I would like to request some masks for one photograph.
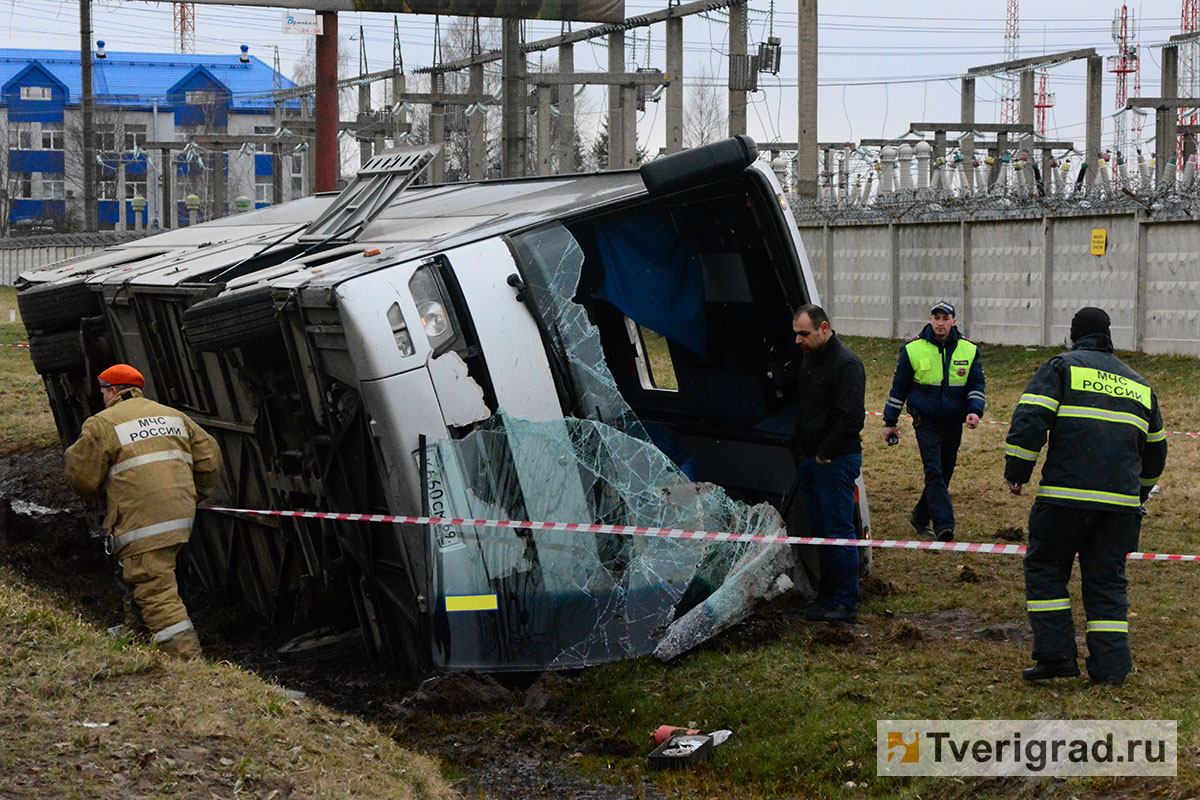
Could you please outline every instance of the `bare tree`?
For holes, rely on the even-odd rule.
[[[711,143],[725,137],[728,125],[725,97],[706,68],[701,68],[695,79],[695,83],[688,93],[688,98],[683,121],[683,146],[689,148]]]

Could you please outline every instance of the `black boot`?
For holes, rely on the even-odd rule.
[[[1036,666],[1023,670],[1023,678],[1027,681],[1039,681],[1062,677],[1075,677],[1081,674],[1075,659],[1064,659],[1055,661],[1039,661]]]

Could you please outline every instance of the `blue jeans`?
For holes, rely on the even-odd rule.
[[[829,464],[820,464],[812,457],[802,459],[797,468],[797,491],[803,504],[811,536],[818,537],[855,539],[854,514],[855,482],[861,470],[862,454],[850,454],[837,457]],[[859,554],[856,546],[818,546],[818,552],[821,575],[818,596],[818,603],[836,603],[857,610],[859,595]]]

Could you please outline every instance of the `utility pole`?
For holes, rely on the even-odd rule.
[[[338,14],[333,11],[322,11],[323,35],[317,36],[316,49],[315,158],[316,162],[315,191],[320,192],[336,191],[338,178],[338,123],[339,119],[338,86]]]
[[[818,146],[817,124],[818,110],[818,11],[817,0],[799,0],[798,17],[798,60],[798,124],[796,181],[798,197],[816,200],[818,192],[817,156]]]
[[[371,83],[365,83],[359,86],[359,96],[358,121],[364,125],[370,122],[372,112],[371,101]],[[361,24],[359,30],[360,47],[359,62],[359,75],[365,75],[369,71],[366,51],[364,30]],[[371,141],[360,138],[359,142],[360,154],[360,166],[364,166],[371,158],[373,146]]]
[[[747,59],[747,31],[748,11],[746,3],[736,3],[729,6],[729,60],[731,76],[730,84],[733,85],[734,63],[744,64]],[[743,89],[730,89],[728,91],[728,135],[732,137],[746,133],[747,119],[747,92]]]
[[[666,20],[666,70],[669,83],[666,93],[666,154],[680,152],[683,148],[683,16],[673,16]]]
[[[80,0],[80,39],[82,107],[84,226],[87,231],[94,232],[98,229],[95,131],[94,112],[92,48],[91,0]]]
[[[520,49],[521,20],[505,18],[502,22],[502,46],[503,50],[502,71],[502,101],[503,105],[502,134],[502,168],[504,177],[522,177],[525,173],[526,142],[525,137],[525,123],[526,105],[524,76],[525,72],[525,56]]]

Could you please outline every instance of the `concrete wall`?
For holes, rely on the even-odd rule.
[[[960,328],[976,341],[999,344],[1056,345],[1067,341],[1071,316],[1083,305],[1102,306],[1111,315],[1114,344],[1121,349],[1200,356],[1200,220],[1157,220],[1138,213],[1124,213],[929,222],[819,224],[800,222],[801,234],[818,279],[818,287],[838,331],[855,335],[905,337],[914,336],[928,319],[928,309],[939,298],[956,303]],[[1104,255],[1091,255],[1092,232],[1106,230],[1107,243]]]

